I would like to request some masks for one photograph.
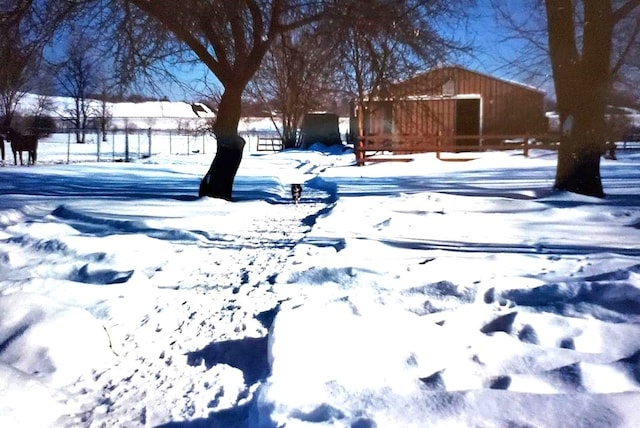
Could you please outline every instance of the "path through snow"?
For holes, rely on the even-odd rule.
[[[137,422],[151,426],[169,420],[182,420],[208,417],[210,411],[236,406],[234,412],[247,410],[242,404],[251,400],[260,380],[264,380],[269,372],[266,336],[280,295],[271,290],[274,279],[287,263],[297,242],[302,240],[318,212],[327,208],[327,202],[310,202],[297,205],[248,202],[255,208],[247,207],[246,216],[240,220],[226,217],[232,224],[228,230],[224,224],[214,229],[221,230],[214,236],[201,236],[197,242],[185,242],[180,249],[169,255],[171,261],[157,268],[154,274],[142,277],[140,285],[145,294],[138,308],[128,306],[122,310],[131,311],[127,317],[117,316],[129,322],[106,327],[115,352],[124,362],[76,383],[69,389],[72,396],[84,398],[76,403],[79,417],[68,420],[68,427],[90,419],[95,427],[103,419],[106,425],[113,420]],[[223,210],[227,202],[207,201]],[[199,266],[196,270],[183,270],[182,266]],[[306,194],[313,193],[312,188],[305,188]],[[211,402],[199,403],[204,397]],[[146,281],[153,282],[154,287],[148,286]],[[124,416],[114,412],[128,412]]]
[[[277,275],[283,270],[297,243],[303,239],[318,215],[329,207],[332,201],[331,195],[312,183],[305,185],[303,203],[295,205],[290,202],[288,184],[276,180],[269,184],[270,201],[248,200],[231,203],[219,200],[159,200],[152,198],[136,200],[109,201],[110,207],[106,214],[102,199],[85,199],[77,189],[85,179],[67,177],[66,188],[73,189],[57,201],[59,205],[35,203],[3,215],[5,249],[11,269],[6,272],[15,292],[28,293],[44,287],[49,289],[49,297],[90,308],[91,314],[103,322],[106,338],[115,358],[64,389],[69,398],[62,400],[73,414],[63,423],[70,428],[81,425],[108,426],[114,421],[153,426],[166,421],[209,417],[210,411],[232,407],[243,411],[242,403],[251,400],[260,380],[268,376],[267,345],[266,336],[282,294],[275,294],[271,288]],[[83,293],[85,284],[104,285],[104,293]],[[132,192],[128,187],[120,188],[111,180],[108,191],[113,194]],[[136,221],[136,212],[150,213],[158,211],[158,221],[148,214]],[[85,349],[79,353],[90,357],[90,351]],[[208,403],[199,403],[205,396]]]

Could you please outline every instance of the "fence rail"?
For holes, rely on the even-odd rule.
[[[258,137],[257,144],[257,151],[272,151],[270,152],[281,151],[283,148],[283,143],[282,138],[278,137]]]
[[[440,159],[441,153],[452,153],[490,151],[519,150],[523,151],[524,156],[528,156],[529,150],[535,149],[558,150],[560,143],[558,134],[505,134],[495,135],[489,134],[456,136],[414,135],[379,134],[358,137],[354,144],[354,149],[357,165],[363,165],[367,162],[372,162],[394,160],[394,158],[376,158],[372,156],[382,153],[399,154],[409,154],[435,152]],[[617,150],[640,150],[640,141],[620,141],[618,142],[608,142],[605,149],[610,157],[614,157]],[[396,160],[406,160],[397,157]]]
[[[425,136],[415,135],[402,136],[398,135],[388,134],[384,135],[360,136],[354,145],[357,165],[362,165],[368,160],[367,153],[389,152],[395,154],[405,154],[435,152],[439,158],[441,153],[454,152],[470,152],[512,150],[521,149],[526,157],[530,148],[557,149],[559,139],[557,135],[551,134],[518,134],[482,135],[467,135],[461,136],[453,135],[447,136],[429,135]]]
[[[99,129],[87,129],[83,130],[69,129],[57,130],[53,132],[33,129],[28,132],[39,135],[39,150],[42,156],[37,157],[39,161],[54,163],[87,162],[91,161],[104,162],[126,162],[158,155],[190,156],[205,155],[203,162],[210,162],[217,149],[216,138],[208,132],[188,130],[135,129],[125,130],[111,130],[104,134]],[[265,131],[248,131],[239,133],[247,141],[245,152],[269,151],[274,152],[282,149],[282,145],[277,144],[277,132]],[[273,140],[272,144],[264,145],[261,140]],[[10,153],[9,143],[6,143],[5,153]],[[11,155],[4,163],[14,163]]]

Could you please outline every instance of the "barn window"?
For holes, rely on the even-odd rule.
[[[449,79],[443,84],[442,89],[442,95],[445,96],[454,96],[455,94],[455,87],[453,79]]]

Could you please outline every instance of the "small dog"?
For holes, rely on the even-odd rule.
[[[298,204],[301,198],[302,192],[302,185],[300,184],[292,184],[291,187],[291,194],[292,198],[296,205],[297,204]]]

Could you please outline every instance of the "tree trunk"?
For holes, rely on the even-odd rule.
[[[600,174],[600,159],[604,151],[605,146],[597,125],[598,119],[591,114],[580,109],[568,120],[573,122],[567,133],[563,135],[558,155],[554,188],[560,190],[567,191],[584,195],[598,197],[605,197]]]
[[[292,149],[297,147],[297,128],[295,119],[293,115],[283,114],[283,149]]]
[[[571,0],[546,0],[548,31],[550,54],[559,112],[562,124],[568,124],[563,131],[556,170],[555,189],[562,190],[590,196],[605,197],[600,174],[600,158],[604,152],[606,128],[605,117],[606,98],[610,89],[611,73],[610,66],[613,20],[611,0],[583,0],[584,14],[583,38],[580,44],[574,19],[575,6]]]
[[[11,118],[9,114],[6,114],[3,121],[1,126],[0,129],[3,133],[7,132],[10,126],[11,122]],[[5,159],[5,141],[3,136],[0,136],[0,143],[1,149],[0,147],[2,161],[6,160]],[[6,112],[10,111],[5,108],[4,112]]]
[[[217,140],[217,152],[208,171],[202,179],[199,188],[199,197],[204,196],[228,200],[232,200],[233,182],[241,161],[246,141],[238,135],[237,130],[241,114],[241,104],[242,88],[226,87],[222,96],[213,130]]]

